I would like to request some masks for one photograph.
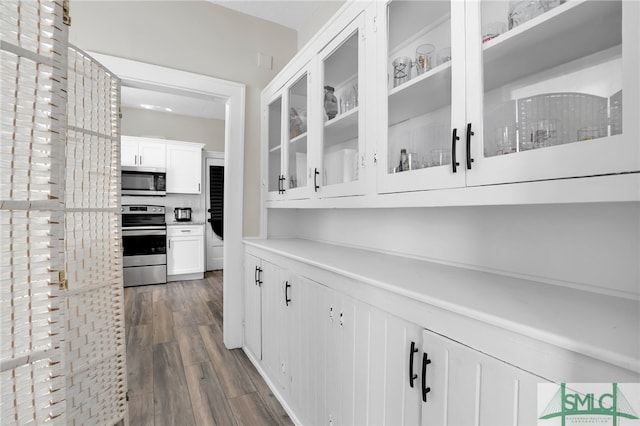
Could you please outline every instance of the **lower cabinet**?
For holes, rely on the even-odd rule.
[[[396,425],[523,425],[536,424],[536,388],[544,379],[337,291],[324,285],[248,254],[245,261],[245,347],[261,365],[266,377],[302,424],[327,425],[381,424]]]
[[[199,274],[204,274],[204,231],[202,225],[180,225],[178,226],[169,226],[167,230],[167,276]]]

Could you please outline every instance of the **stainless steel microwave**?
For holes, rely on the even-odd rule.
[[[166,196],[166,169],[162,168],[150,168],[123,166],[121,169],[121,195],[149,196]]]

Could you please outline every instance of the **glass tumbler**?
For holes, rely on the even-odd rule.
[[[432,44],[423,44],[418,46],[416,50],[416,62],[417,74],[420,75],[432,68],[433,60],[433,55],[436,47]]]

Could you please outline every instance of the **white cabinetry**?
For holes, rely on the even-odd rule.
[[[310,169],[307,133],[307,118],[311,116],[311,111],[315,109],[310,103],[310,84],[311,78],[308,64],[300,70],[283,89],[278,92],[275,96],[267,101],[268,105],[263,112],[264,143],[268,150],[265,167],[267,184],[266,191],[266,197],[270,200],[307,198],[314,190]]]
[[[262,263],[260,259],[250,255],[245,255],[244,280],[244,334],[243,345],[245,349],[249,351],[256,360],[261,360],[262,358],[262,290],[261,284]]]
[[[166,187],[167,193],[174,193],[197,194],[201,193],[202,173],[202,149],[204,145],[200,144],[185,142],[175,143],[171,142],[166,144],[166,152],[167,160],[166,164],[167,174],[167,182]]]
[[[265,192],[269,207],[338,207],[511,204],[557,202],[638,201],[640,161],[640,122],[636,119],[640,110],[640,54],[638,50],[640,7],[639,2],[586,0],[529,3],[526,10],[509,11],[514,2],[487,0],[414,2],[393,0],[386,2],[361,2],[344,8],[342,15],[293,60],[263,92],[262,102],[268,118],[262,122],[267,165]],[[293,142],[288,132],[290,85],[301,73],[309,75],[308,128],[303,138],[306,148],[308,198],[286,195],[292,177],[291,156],[283,152],[285,143]],[[334,88],[338,107],[336,116],[327,117],[322,92],[325,87]],[[525,190],[528,197],[518,197]]]
[[[122,135],[121,140],[121,166],[133,166],[155,168],[166,168],[166,153],[165,142],[161,140],[156,140],[148,138],[142,138]]]
[[[204,272],[204,230],[202,225],[177,225],[173,226],[169,226],[167,232],[168,247],[167,254],[167,274],[170,281],[174,275],[174,280],[187,279],[186,276],[198,275],[201,279]]]
[[[387,54],[378,68],[378,88],[386,88],[387,72],[399,74],[392,62],[402,56],[415,57],[419,48],[429,44],[433,50],[430,69],[402,83],[395,77],[378,99],[382,107],[379,147],[378,193],[530,181],[620,173],[639,170],[637,134],[639,125],[626,112],[638,110],[638,51],[632,47],[639,35],[637,24],[640,7],[635,2],[587,0],[534,6],[534,11],[510,13],[508,2],[488,1],[391,2],[387,4],[380,3],[378,15],[389,23],[386,37],[380,35],[379,44],[386,45]],[[410,155],[408,168],[399,167],[402,148]],[[525,14],[533,16],[530,20],[517,22]],[[410,19],[418,16],[428,16],[430,20]],[[589,24],[597,19],[598,27]]]
[[[527,425],[537,423],[537,384],[555,382],[637,381],[637,325],[628,324],[637,316],[637,303],[576,291],[575,302],[567,289],[546,288],[547,296],[530,287],[533,283],[512,278],[508,285],[513,294],[504,295],[506,279],[384,255],[310,242],[283,240],[248,244],[245,296],[245,347],[293,416],[303,424],[350,425],[354,424],[433,425]],[[549,322],[541,318],[543,306],[560,302],[567,312],[551,307],[556,316]],[[606,318],[591,319],[586,313],[607,305]],[[622,334],[605,336],[597,330],[620,329]],[[580,323],[589,333],[577,333],[572,324]],[[615,348],[615,353],[603,353],[600,345]],[[437,282],[424,282],[424,276],[437,277]]]

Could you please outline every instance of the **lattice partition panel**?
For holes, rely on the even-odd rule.
[[[61,326],[58,272],[62,267],[61,167],[64,143],[65,85],[68,29],[62,23],[62,5],[53,1],[41,0],[2,0],[0,4],[0,117],[0,384],[0,425],[46,424],[65,424],[64,357],[60,342]]]
[[[69,51],[67,124],[65,194],[65,260],[68,282],[68,295],[65,312],[66,334],[65,342],[66,354],[67,424],[114,424],[127,417],[126,394],[126,356],[123,299],[121,234],[120,229],[120,152],[118,105],[119,107],[119,80],[84,53],[71,46]]]

